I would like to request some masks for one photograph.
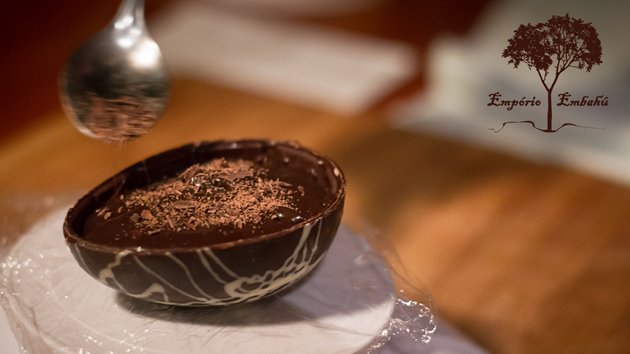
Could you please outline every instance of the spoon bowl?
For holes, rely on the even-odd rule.
[[[168,102],[169,92],[169,79],[164,58],[156,42],[149,36],[144,19],[144,0],[123,0],[115,17],[108,26],[82,44],[71,57],[61,75],[60,82],[60,96],[64,110],[75,126],[83,133],[98,140],[111,143],[118,143],[144,135],[158,122]]]

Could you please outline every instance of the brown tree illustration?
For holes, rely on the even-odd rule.
[[[557,129],[553,131],[552,122],[552,92],[560,75],[569,68],[585,69],[588,73],[595,65],[601,64],[602,48],[597,32],[591,23],[586,23],[581,19],[571,18],[568,13],[564,16],[554,16],[544,23],[521,25],[514,32],[514,36],[508,40],[508,47],[502,52],[502,57],[509,58],[508,64],[513,64],[516,69],[521,63],[525,63],[530,70],[535,69],[547,93],[547,100],[548,104],[546,129],[537,128],[532,121],[516,122],[507,123],[531,123],[536,129],[546,132],[554,132],[567,125],[576,125],[567,122]]]

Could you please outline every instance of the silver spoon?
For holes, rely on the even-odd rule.
[[[144,135],[158,122],[168,102],[169,94],[169,80],[165,62],[157,44],[148,34],[144,19],[144,0],[123,0],[115,17],[108,26],[89,39],[77,49],[69,60],[60,77],[60,95],[63,108],[70,119],[81,132],[100,141],[118,143]]]

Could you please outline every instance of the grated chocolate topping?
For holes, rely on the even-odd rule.
[[[230,161],[222,158],[212,160],[203,164],[195,164],[173,178],[155,184],[146,189],[132,190],[121,196],[122,206],[117,209],[118,214],[136,210],[129,218],[140,229],[150,234],[165,230],[183,231],[216,226],[230,225],[240,229],[247,224],[260,224],[264,218],[273,218],[278,208],[296,210],[289,183],[267,177],[268,170],[254,165],[251,161],[242,160]],[[112,212],[105,207],[96,211],[98,215],[105,219],[112,217]]]

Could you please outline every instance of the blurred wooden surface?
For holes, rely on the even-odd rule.
[[[55,1],[37,0],[7,2],[2,6],[3,14],[0,24],[0,51],[0,76],[4,84],[0,86],[0,100],[2,107],[0,118],[0,139],[22,129],[50,111],[58,108],[57,83],[59,72],[74,50],[88,38],[106,26],[115,14],[120,1],[96,1],[64,0]],[[298,18],[293,20],[328,26],[347,31],[408,42],[418,48],[420,55],[426,54],[426,48],[437,35],[447,33],[461,34],[467,30],[489,0],[445,0],[438,2],[428,2],[413,0],[382,0],[382,6],[367,9],[359,13],[320,18]],[[147,23],[150,30],[156,14],[168,10],[168,5],[180,0],[151,0],[145,2]],[[424,77],[420,76],[395,93],[397,99],[406,93],[415,91],[423,86]],[[421,59],[417,65],[422,66],[425,61]]]
[[[173,99],[165,117],[151,134],[129,144],[123,155],[117,154],[112,147],[92,141],[79,133],[71,126],[55,102],[31,113],[36,119],[0,139],[0,197],[23,191],[42,192],[85,191],[126,165],[160,151],[193,141],[253,137],[299,141],[334,158],[342,167],[348,177],[349,193],[345,217],[347,222],[369,221],[391,239],[404,265],[420,279],[435,301],[440,315],[492,353],[630,353],[630,189],[565,169],[524,161],[507,155],[436,137],[390,129],[377,109],[360,117],[342,117],[188,78],[176,78],[173,84]],[[14,106],[29,109],[29,98],[13,94]],[[336,25],[351,27],[365,20],[359,16]],[[57,97],[52,84],[40,95]],[[31,64],[33,54],[24,54]],[[13,118],[4,113],[2,120]]]
[[[26,130],[0,143],[0,194],[29,190],[51,191],[86,190],[111,175],[117,168],[160,151],[192,141],[225,138],[260,137],[282,140],[297,140],[334,158],[347,174],[349,186],[346,221],[364,220],[374,224],[392,241],[406,267],[422,280],[433,297],[441,315],[492,353],[630,353],[630,189],[563,169],[528,162],[486,150],[429,136],[390,129],[376,116],[348,119],[188,79],[178,79],[174,82],[172,104],[163,120],[152,133],[130,144],[123,158],[116,155],[113,148],[90,140],[76,131],[58,110]]]

